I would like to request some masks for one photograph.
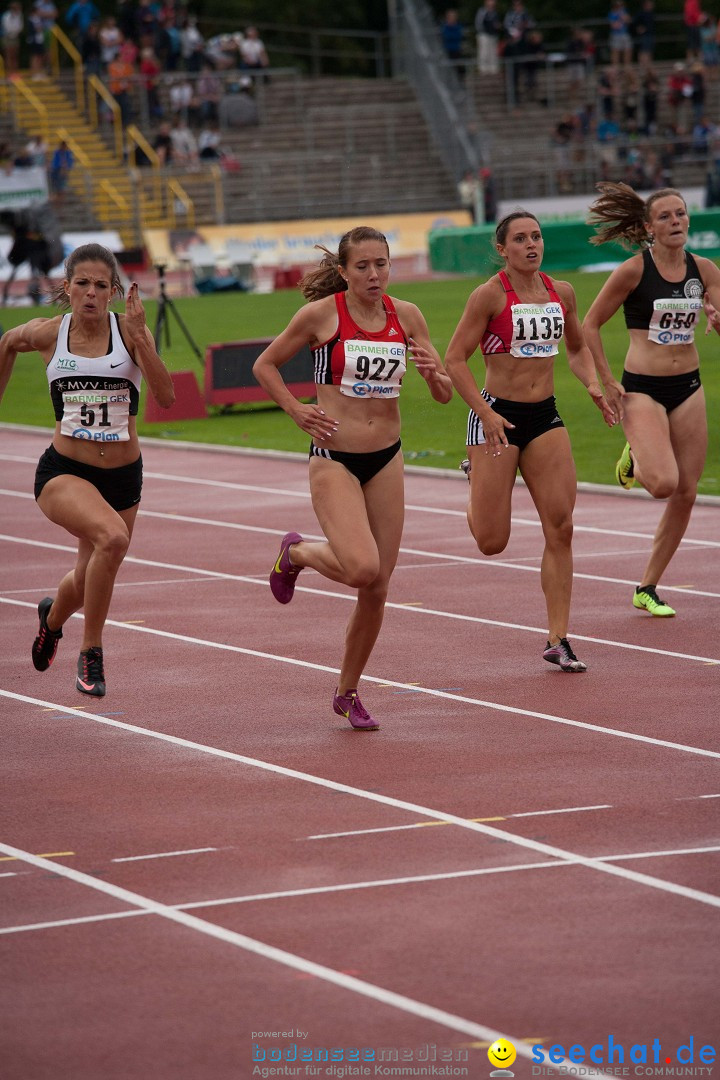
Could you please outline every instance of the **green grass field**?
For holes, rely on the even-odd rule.
[[[272,294],[228,294],[175,300],[176,306],[202,351],[210,343],[276,335],[303,302],[299,292],[285,291]],[[263,404],[216,411],[206,419],[178,422],[138,423],[142,436],[239,446],[306,451],[309,439],[281,411]],[[434,467],[455,468],[463,456],[467,408],[457,395],[447,407],[434,404],[421,378],[411,369],[405,379],[401,401],[405,460]],[[556,365],[556,394],[560,412],[570,432],[579,480],[601,483],[614,483],[614,465],[624,440],[620,429],[608,430],[580,383],[570,374],[562,349]],[[442,356],[468,296],[481,279],[464,278],[440,282],[391,283],[390,294],[417,303],[426,317],[434,343]],[[52,413],[43,366],[37,355],[20,354],[0,411],[0,421],[51,427]],[[717,359],[720,343],[716,334],[705,337],[703,328],[697,336],[710,425],[710,446],[700,491],[720,496],[720,430],[717,420],[720,397],[720,373]],[[202,383],[203,370],[171,315],[170,320],[171,345],[162,344],[162,355],[171,370],[194,370]],[[621,374],[627,342],[622,316],[619,312],[602,331],[606,349],[616,375]],[[575,287],[581,316],[587,311],[606,274],[565,274]],[[0,308],[0,325],[7,329],[35,315],[48,316],[50,308]],[[148,323],[153,329],[156,309],[154,301],[146,301]],[[478,359],[476,371],[481,382],[482,362]]]

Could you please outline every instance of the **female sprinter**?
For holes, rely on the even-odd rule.
[[[455,388],[470,407],[467,435],[470,485],[468,524],[480,550],[487,556],[503,552],[510,538],[512,489],[519,469],[540,516],[545,542],[541,568],[541,582],[546,601],[549,631],[543,658],[566,672],[584,672],[587,666],[575,656],[567,638],[573,576],[572,517],[576,494],[576,477],[568,433],[556,409],[553,387],[553,364],[564,335],[569,365],[611,426],[616,421],[603,396],[578,319],[574,292],[569,283],[551,280],[540,270],[544,249],[541,227],[534,215],[520,209],[506,216],[496,227],[496,248],[506,267],[472,293],[447,350],[445,365]],[[467,362],[480,345],[486,368],[485,386],[480,390]]]
[[[656,587],[686,532],[707,450],[707,423],[704,392],[700,381],[698,352],[694,341],[695,325],[703,307],[708,320],[706,334],[713,327],[720,332],[720,270],[712,260],[685,251],[690,220],[683,196],[675,189],[660,189],[644,200],[622,182],[597,185],[602,194],[591,207],[591,221],[598,226],[595,244],[615,240],[626,246],[638,246],[642,250],[621,264],[611,274],[584,319],[584,332],[607,396],[622,421],[627,442],[615,469],[618,484],[629,490],[637,479],[654,498],[667,500],[640,583],[633,594],[633,606],[660,617],[675,616],[675,610],[657,595]],[[621,384],[614,378],[603,348],[600,329],[622,305],[630,339]]]
[[[170,406],[175,398],[171,377],[155,349],[135,283],[129,289],[124,316],[108,311],[114,294],[124,294],[114,254],[96,243],[77,247],[66,260],[65,277],[51,298],[71,311],[53,318],[36,318],[6,332],[0,339],[0,399],[8,382],[18,352],[38,352],[44,360],[56,421],[52,442],[39,461],[35,481],[35,498],[45,516],[68,531],[79,542],[75,567],[60,581],[55,598],[45,597],[38,606],[39,631],[32,647],[32,663],[42,672],[53,662],[66,620],[82,607],[84,614],[83,641],[78,662],[76,688],[82,693],[99,697],[106,695],[102,635],[117,573],[127,551],[141,497],[142,465],[136,427],[141,375],[161,408]]]
[[[398,399],[408,357],[414,362],[435,400],[444,404],[452,398],[452,385],[431,342],[425,320],[417,306],[385,295],[391,267],[387,238],[372,227],[355,227],[341,238],[337,254],[326,251],[318,268],[307,273],[299,285],[309,303],[298,311],[287,327],[257,359],[253,371],[259,383],[311,439],[309,475],[313,507],[327,540],[319,543],[304,541],[296,531],[285,534],[269,580],[273,594],[281,604],[291,601],[298,573],[306,566],[358,590],[357,603],[347,628],[343,661],[332,708],[358,730],[374,730],[380,726],[359,701],[358,684],[381,628],[389,581],[397,559],[404,519],[403,476]],[[287,389],[278,370],[306,343],[313,349],[317,404],[301,404]]]

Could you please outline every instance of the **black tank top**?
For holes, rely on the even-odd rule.
[[[649,249],[645,249],[642,254],[643,262],[643,273],[637,286],[628,296],[622,305],[627,329],[648,329],[653,318],[655,301],[660,299],[702,301],[705,289],[695,259],[691,253],[686,252],[686,273],[684,279],[678,282],[668,282],[660,275]]]

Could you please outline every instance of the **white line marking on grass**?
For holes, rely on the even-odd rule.
[[[386,602],[386,609],[403,611],[506,629],[526,631],[546,637],[546,631],[542,628],[430,608],[423,606],[411,606],[407,603]],[[266,577],[240,575],[177,564],[167,563],[127,555],[124,561],[131,564],[181,572],[209,579],[228,580],[268,588]],[[610,647],[699,662],[706,664],[720,664],[719,658],[659,649],[611,639],[604,639],[573,633],[574,640],[606,645]],[[76,549],[68,545],[63,545],[0,534],[0,540],[58,551],[66,551],[74,554]],[[351,602],[356,600],[355,594],[351,592],[339,592],[329,589],[296,585],[295,591]],[[36,607],[36,605],[4,597],[0,602],[13,603],[24,606]]]
[[[442,820],[468,830],[486,835],[518,847],[575,864],[679,897],[696,901],[720,909],[720,897],[613,865],[526,837],[516,835],[486,824],[466,819],[454,814],[436,810],[405,800],[395,798],[236,753],[87,712],[79,708],[71,710],[73,714],[100,724],[154,739],[160,742],[246,765],[292,779],[418,815],[431,821]],[[0,696],[45,708],[52,707],[53,703],[0,689]],[[720,755],[702,750],[708,756],[716,757]]]

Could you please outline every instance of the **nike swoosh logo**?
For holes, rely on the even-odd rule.
[[[283,556],[285,548],[280,553],[277,560],[274,568],[274,572],[279,574],[283,572],[282,571],[280,565],[281,560]]]
[[[341,711],[341,715],[346,718],[349,718],[349,710],[346,712],[342,710]]]
[[[87,690],[93,689],[96,684],[92,683],[87,683],[82,680],[78,677],[78,683]]]
[[[120,362],[116,364],[110,364],[110,368],[113,369],[119,367],[120,365],[121,367],[124,362]]]

